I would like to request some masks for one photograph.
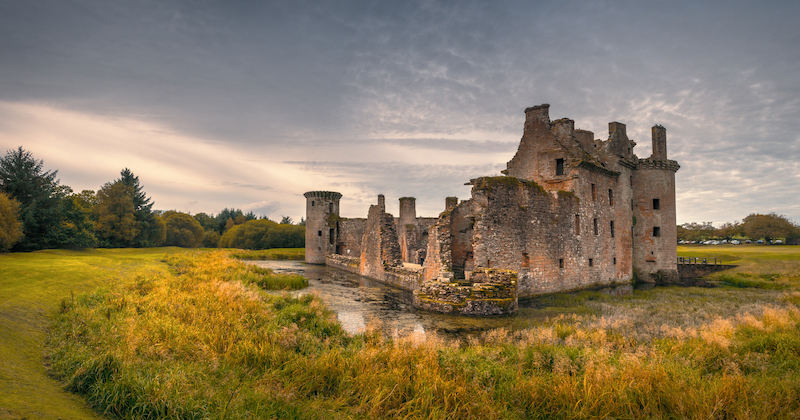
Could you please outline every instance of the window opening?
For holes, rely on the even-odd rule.
[[[610,236],[613,237],[615,236],[614,223],[614,221],[610,221]]]
[[[522,256],[522,267],[527,269],[528,268],[530,267],[530,261],[529,254],[527,253],[523,253]]]
[[[652,208],[655,210],[661,209],[660,208],[660,200],[656,198],[657,199],[653,199],[653,204]]]
[[[590,267],[593,266],[593,259],[591,258],[588,259],[588,264]]]
[[[653,230],[653,236],[656,237],[660,237],[660,227],[654,227]]]
[[[597,235],[598,235],[598,223],[596,217],[594,220],[593,218],[593,222],[594,234]]]
[[[556,159],[556,175],[564,175],[564,159]]]
[[[596,186],[595,184],[591,184],[591,191],[592,201],[596,201]]]
[[[322,234],[322,231],[320,231],[322,230],[318,231],[318,236],[320,236],[321,238]]]
[[[329,203],[329,212],[332,213],[333,213],[334,209],[334,207],[333,203]]]
[[[614,197],[613,190],[611,189],[608,190],[609,201],[609,205],[612,206],[614,205]]]
[[[617,264],[617,260],[615,256],[613,259],[613,264],[615,265]]]
[[[564,268],[564,259],[562,258],[563,259],[559,259],[559,268]]]
[[[329,240],[330,244],[334,244],[334,241],[335,231],[332,227],[329,231]]]
[[[312,199],[311,204],[312,207],[315,206],[315,200],[314,202]]]

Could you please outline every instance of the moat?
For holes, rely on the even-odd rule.
[[[467,339],[470,335],[478,336],[484,331],[499,328],[505,328],[513,331],[531,327],[560,314],[575,313],[576,307],[558,306],[559,300],[552,296],[520,302],[518,312],[512,315],[493,317],[473,317],[449,315],[418,310],[413,307],[411,293],[346,271],[320,265],[307,265],[299,261],[249,261],[249,263],[278,271],[300,273],[309,279],[309,287],[292,294],[317,293],[330,309],[334,311],[345,330],[351,333],[363,332],[369,326],[377,326],[389,337],[416,335],[424,337],[435,335],[445,338]],[[619,296],[625,296],[636,292],[632,284],[611,288],[599,289],[598,292]]]

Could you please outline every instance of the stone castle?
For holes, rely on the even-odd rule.
[[[370,206],[367,219],[340,218],[339,210],[340,193],[325,191],[306,192],[306,262],[340,268],[413,292],[414,306],[433,311],[470,315],[506,314],[516,311],[518,298],[634,281],[673,283],[678,280],[676,227],[675,174],[680,165],[667,157],[666,129],[658,125],[652,127],[652,156],[640,160],[632,151],[636,143],[627,137],[625,124],[610,122],[608,140],[596,140],[592,132],[574,128],[573,119],[549,120],[549,104],[527,108],[524,132],[517,152],[500,176],[471,179],[471,198],[460,202],[454,197],[447,197],[444,211],[436,218],[417,217],[414,197],[401,197],[399,218],[386,213],[384,197],[379,194],[377,205]]]

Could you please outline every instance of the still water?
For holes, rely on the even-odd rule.
[[[424,337],[433,334],[441,337],[463,339],[471,335],[478,336],[485,331],[502,327],[513,331],[536,325],[550,317],[573,312],[574,308],[550,306],[553,299],[534,299],[520,302],[517,314],[507,316],[479,318],[432,313],[413,308],[411,292],[391,287],[370,279],[338,269],[316,265],[307,265],[299,261],[270,261],[249,261],[249,263],[284,273],[300,273],[309,279],[309,288],[292,292],[295,296],[310,292],[319,295],[329,308],[335,312],[344,329],[351,333],[363,332],[368,326],[380,328],[387,336],[393,337],[414,335]],[[601,289],[600,292],[620,296],[633,294],[633,286],[627,285],[613,288]]]

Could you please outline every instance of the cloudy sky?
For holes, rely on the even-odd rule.
[[[127,166],[135,173],[158,209],[216,213],[229,206],[277,219],[286,214],[298,221],[303,214],[306,190],[333,190],[343,193],[342,216],[363,218],[378,193],[386,194],[390,212],[397,213],[397,197],[416,196],[419,215],[434,216],[443,209],[445,196],[469,197],[466,181],[477,176],[498,174],[515,152],[521,135],[525,107],[549,102],[551,119],[567,117],[604,140],[610,120],[625,123],[640,157],[650,156],[650,127],[657,123],[667,127],[669,155],[683,166],[677,174],[678,223],[735,221],[753,212],[778,212],[800,222],[800,1],[674,1],[358,1],[0,0],[0,150],[24,147],[75,190],[98,189]]]

